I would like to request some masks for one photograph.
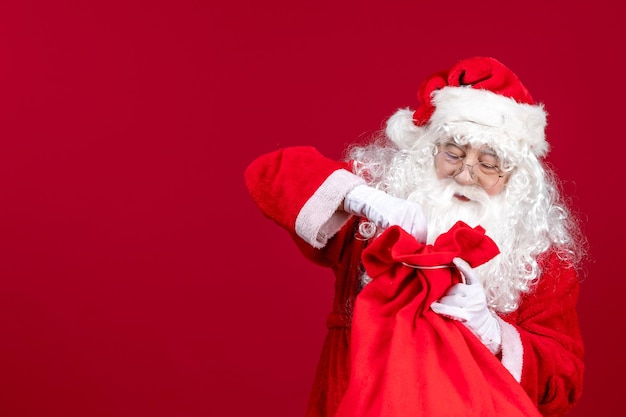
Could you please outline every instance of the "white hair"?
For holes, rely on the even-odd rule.
[[[541,276],[540,257],[551,249],[572,268],[576,268],[585,254],[585,241],[581,234],[577,220],[562,198],[558,181],[552,170],[538,159],[528,146],[526,150],[517,143],[513,147],[490,134],[489,129],[471,124],[450,125],[445,123],[413,129],[388,128],[386,134],[379,132],[368,145],[351,145],[346,152],[346,159],[352,161],[355,173],[363,177],[372,186],[395,196],[419,202],[423,207],[429,222],[428,243],[432,243],[438,235],[448,230],[456,221],[461,220],[473,227],[480,224],[499,247],[500,254],[477,269],[486,291],[490,307],[496,311],[506,313],[516,310],[522,294],[530,292]],[[487,144],[498,153],[502,166],[509,174],[502,192],[490,197],[480,186],[460,186],[452,179],[437,179],[433,157],[436,144],[444,137],[462,144],[477,146]],[[461,189],[471,202],[457,202],[452,196]]]

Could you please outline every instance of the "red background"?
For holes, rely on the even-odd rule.
[[[209,2],[191,0],[100,2],[22,0],[0,3],[0,416],[302,416],[323,338],[332,289],[330,272],[303,261],[283,231],[261,215],[247,194],[243,181],[244,167],[257,155],[287,145],[313,145],[330,157],[339,158],[346,145],[377,129],[396,108],[412,106],[422,78],[467,56],[494,56],[516,71],[538,101],[544,102],[549,112],[550,162],[556,166],[575,207],[583,213],[593,259],[581,291],[580,312],[587,349],[585,394],[572,416],[613,415],[623,411],[623,378],[626,367],[621,345],[624,280],[619,263],[624,251],[622,133],[624,85],[624,2],[598,0],[580,7],[566,1],[482,2],[442,1],[335,2],[251,1]]]

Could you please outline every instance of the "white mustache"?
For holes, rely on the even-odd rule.
[[[450,182],[442,186],[443,193],[447,198],[451,198],[456,195],[464,196],[470,200],[478,203],[485,206],[489,204],[490,200],[490,197],[485,190],[481,187],[473,185],[461,185],[457,183],[452,179]]]

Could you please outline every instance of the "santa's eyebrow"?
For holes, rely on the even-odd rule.
[[[468,143],[464,144],[459,143],[455,137],[450,137],[440,143],[441,145],[446,146],[452,146],[458,149],[463,152],[467,152],[469,148],[470,149],[477,149],[481,155],[491,156],[499,160],[501,159],[497,151],[492,147],[485,144],[485,145],[475,148]]]
[[[459,143],[455,140],[451,138],[441,143],[444,146],[453,146],[461,150],[465,151],[468,147],[468,145],[466,144],[461,144]]]
[[[499,158],[498,154],[495,149],[494,149],[490,147],[483,147],[485,148],[480,148],[479,150],[481,154],[492,156],[498,158]]]

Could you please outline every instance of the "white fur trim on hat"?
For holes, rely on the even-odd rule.
[[[470,122],[484,127],[493,132],[498,141],[504,140],[511,141],[514,148],[526,145],[538,157],[544,156],[548,150],[548,144],[545,139],[545,131],[547,115],[542,105],[534,105],[519,103],[513,99],[485,90],[464,86],[462,87],[445,87],[434,92],[432,100],[435,110],[429,120],[429,125],[442,125],[459,122]]]

